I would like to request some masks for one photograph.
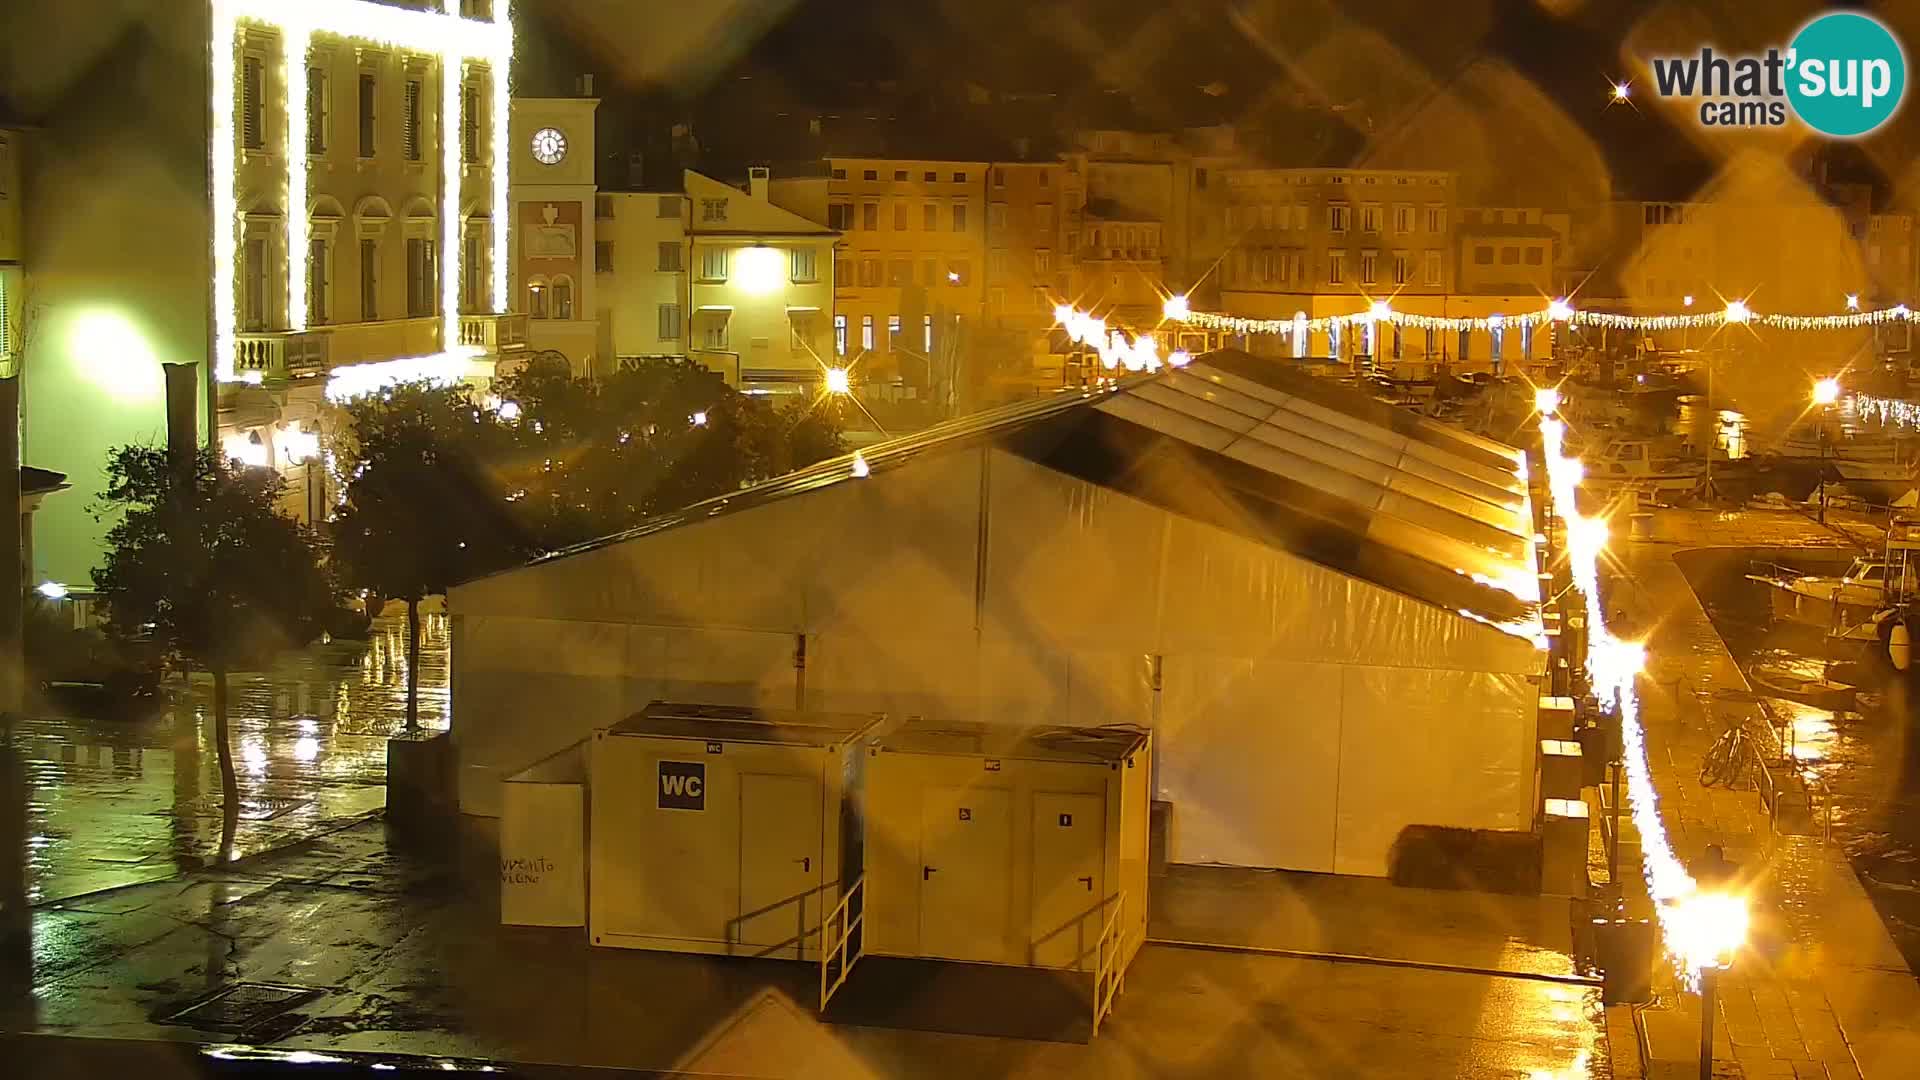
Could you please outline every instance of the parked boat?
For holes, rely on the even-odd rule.
[[[1607,445],[1589,467],[1585,478],[1589,485],[1603,491],[1629,488],[1668,499],[1693,497],[1699,494],[1704,485],[1707,469],[1705,462],[1689,459],[1670,452],[1657,440],[1635,438],[1616,438]]]
[[[1838,459],[1830,463],[1850,492],[1869,502],[1878,503],[1890,503],[1913,491],[1920,480],[1920,466],[1912,462],[1863,462],[1846,459]]]
[[[1747,579],[1769,586],[1772,612],[1776,618],[1827,628],[1844,628],[1869,620],[1876,612],[1887,609],[1887,564],[1883,559],[1856,559],[1846,573],[1838,577],[1799,574],[1786,567],[1772,566],[1767,573],[1748,573]]]
[[[1748,679],[1757,692],[1837,712],[1853,708],[1857,690],[1855,686],[1824,676],[1807,676],[1788,666],[1762,663],[1754,665],[1748,672]]]

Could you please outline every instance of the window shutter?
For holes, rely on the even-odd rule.
[[[11,340],[12,327],[8,286],[8,279],[4,271],[0,271],[0,359],[10,358],[12,349]]]
[[[263,69],[261,59],[250,56],[243,59],[241,97],[243,147],[250,149],[261,149],[264,139],[261,111]]]
[[[319,68],[310,68],[308,72],[307,97],[307,151],[311,154],[322,154],[327,150],[326,125],[326,86],[324,73]]]
[[[421,83],[410,79],[405,85],[404,127],[403,134],[405,156],[408,161],[417,161],[421,159],[420,135],[420,115]]]

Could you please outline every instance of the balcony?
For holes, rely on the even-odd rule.
[[[331,363],[330,337],[326,331],[311,330],[303,332],[244,332],[237,335],[236,370],[241,373],[258,372],[263,379],[281,379],[326,373]]]
[[[332,368],[404,358],[427,356],[441,352],[441,320],[437,315],[411,318],[333,324],[324,331],[331,337],[329,360]]]
[[[459,316],[459,345],[476,347],[490,353],[512,351],[526,348],[528,337],[528,316],[524,314],[481,314]]]

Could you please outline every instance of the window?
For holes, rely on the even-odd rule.
[[[905,182],[908,178],[908,172],[905,170],[895,170],[893,178],[896,182]]]
[[[810,311],[795,311],[789,313],[791,349],[795,351],[811,352],[817,332],[816,321],[818,313]]]
[[[1494,248],[1490,245],[1476,245],[1474,253],[1474,261],[1476,265],[1492,265],[1494,261]]]
[[[1382,218],[1382,208],[1377,204],[1368,204],[1362,207],[1362,231],[1373,233],[1381,232]]]
[[[1327,282],[1332,283],[1342,283],[1344,279],[1344,265],[1345,253],[1341,251],[1330,251],[1328,257]]]
[[[865,314],[862,318],[862,350],[872,351],[874,347],[874,316]]]
[[[963,203],[955,203],[952,208],[952,232],[965,232],[967,225],[967,206]]]
[[[486,279],[485,266],[485,247],[482,234],[478,228],[470,228],[464,240],[464,252],[460,287],[462,311],[473,313],[487,310],[483,291]]]
[[[906,231],[908,227],[908,207],[906,201],[894,201],[893,206],[893,229],[897,231]]]
[[[696,322],[701,348],[716,351],[728,350],[730,311],[702,311],[696,313]]]
[[[940,278],[936,260],[929,258],[921,260],[921,283],[926,286],[931,287],[937,284]]]
[[[306,152],[311,155],[325,155],[330,143],[328,96],[328,80],[324,68],[308,68],[306,111],[307,119]]]
[[[1464,364],[1470,359],[1471,331],[1462,329],[1458,335],[1458,361]]]
[[[314,325],[324,325],[329,322],[331,313],[330,290],[329,244],[323,239],[312,239],[309,245],[308,270],[308,302],[309,322]]]
[[[994,203],[989,206],[989,214],[988,223],[990,228],[996,231],[1004,231],[1007,227],[1007,209],[1004,203]]]
[[[268,260],[269,244],[265,238],[249,238],[246,243],[243,258],[243,330],[261,331],[266,329],[269,276]]]
[[[1393,284],[1398,285],[1405,285],[1410,283],[1412,279],[1412,265],[1410,255],[1403,251],[1395,251],[1393,255]]]
[[[663,241],[658,243],[657,252],[657,270],[665,272],[678,272],[682,270],[682,247],[678,241]]]
[[[1429,286],[1438,286],[1443,284],[1442,252],[1430,250],[1423,254],[1423,282]]]
[[[970,278],[970,264],[965,260],[953,260],[948,263],[948,282],[956,286],[969,284]]]
[[[1008,271],[1008,257],[1005,249],[996,248],[990,251],[988,256],[987,273],[990,279],[997,280],[1005,277]]]
[[[713,246],[701,248],[700,279],[704,281],[722,282],[728,279],[729,250],[723,247]]]
[[[544,279],[536,278],[529,281],[528,287],[529,296],[528,307],[529,318],[543,320],[549,318],[548,297],[549,288]]]
[[[414,237],[407,240],[407,313],[409,317],[425,317],[435,313],[436,252],[434,240]]]
[[[664,342],[678,342],[681,335],[681,309],[676,301],[675,303],[660,303],[657,308],[657,338]]]
[[[703,198],[701,202],[702,216],[702,223],[727,223],[727,208],[728,200],[724,198]]]
[[[463,160],[470,164],[478,164],[480,160],[481,101],[479,87],[470,84],[463,86],[462,131]]]
[[[1309,208],[1305,203],[1292,205],[1293,226],[1294,230],[1305,230],[1307,226]]]
[[[847,170],[843,168],[834,168],[831,172],[832,179],[837,180],[845,180],[847,177]]]
[[[796,247],[791,249],[789,254],[790,268],[790,280],[794,282],[813,282],[817,280],[817,250],[811,247]]]
[[[1004,188],[1006,185],[1006,178],[1004,169],[995,166],[991,171],[991,176],[992,186],[996,188]]]
[[[899,347],[899,342],[902,329],[902,320],[900,314],[890,314],[888,318],[888,328],[887,346],[890,351]]]
[[[663,195],[657,197],[657,204],[656,217],[661,218],[678,218],[680,214],[680,207],[681,203],[680,196],[674,195]]]
[[[852,226],[852,206],[847,203],[829,203],[827,210],[827,227],[839,231],[848,231]]]
[[[929,183],[933,183],[937,182],[937,173],[932,170],[928,170],[923,173],[923,182]]]
[[[877,203],[869,202],[862,204],[861,228],[869,231],[878,230],[878,212],[879,208]]]
[[[922,314],[922,352],[930,357],[933,349],[933,316],[929,314]]]
[[[880,286],[882,277],[881,262],[878,258],[868,257],[861,260],[860,279],[859,283],[862,287],[875,288]]]
[[[406,80],[404,88],[403,113],[403,151],[406,161],[422,161],[421,103],[422,84],[418,79]]]
[[[1349,217],[1349,207],[1345,204],[1331,204],[1329,208],[1329,228],[1335,232],[1343,232],[1347,230]]]
[[[1036,275],[1044,276],[1052,272],[1051,250],[1041,249],[1034,252],[1034,270]]]
[[[362,321],[376,321],[378,317],[378,246],[376,240],[362,239],[359,244],[360,266],[360,312]]]
[[[904,258],[890,259],[887,266],[887,286],[894,288],[903,288],[912,285],[912,269],[911,260]]]
[[[1040,238],[1049,240],[1053,237],[1055,226],[1053,205],[1049,204],[1042,204],[1035,207],[1035,228]],[[1042,176],[1046,175],[1043,171]]]
[[[876,181],[878,178],[878,171],[870,169],[863,172],[863,179],[867,181]]]
[[[1441,207],[1428,207],[1426,213],[1426,231],[1433,233],[1439,233],[1445,231],[1446,225],[1446,210]]]
[[[1410,206],[1395,206],[1395,232],[1404,234],[1414,232],[1415,218],[1414,209]]]
[[[613,273],[613,243],[608,241],[597,241],[595,245],[595,265],[597,273]]]
[[[952,182],[958,184],[963,184],[967,182],[969,176],[964,172],[954,172],[952,175]]]
[[[1208,186],[1209,179],[1208,174],[1208,170],[1204,168],[1195,168],[1194,181],[1196,189],[1205,190]]]
[[[367,160],[376,156],[376,134],[375,111],[377,84],[376,75],[362,71],[358,80],[358,127],[359,157]]]
[[[1359,264],[1360,283],[1367,285],[1376,284],[1377,252],[1370,250],[1363,250],[1360,255]]]
[[[938,205],[930,202],[923,205],[923,229],[930,232],[938,229]]]
[[[1501,256],[1500,260],[1502,265],[1518,265],[1520,260],[1520,249],[1511,245],[1501,247]]]
[[[246,56],[242,62],[240,127],[243,147],[250,150],[263,149],[265,142],[263,103],[264,62],[260,57]]]
[[[844,357],[847,353],[848,339],[848,323],[847,316],[843,314],[837,314],[833,317],[834,335],[834,349],[835,355]]]
[[[1534,266],[1540,266],[1543,262],[1543,252],[1540,246],[1530,246],[1525,249],[1525,261],[1527,265]]]
[[[856,266],[851,257],[836,253],[834,264],[834,283],[836,287],[857,285],[857,271]]]

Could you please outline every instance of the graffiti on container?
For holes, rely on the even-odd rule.
[[[501,884],[523,884],[532,885],[541,883],[545,875],[552,873],[555,867],[551,860],[543,857],[532,858],[501,858]]]

